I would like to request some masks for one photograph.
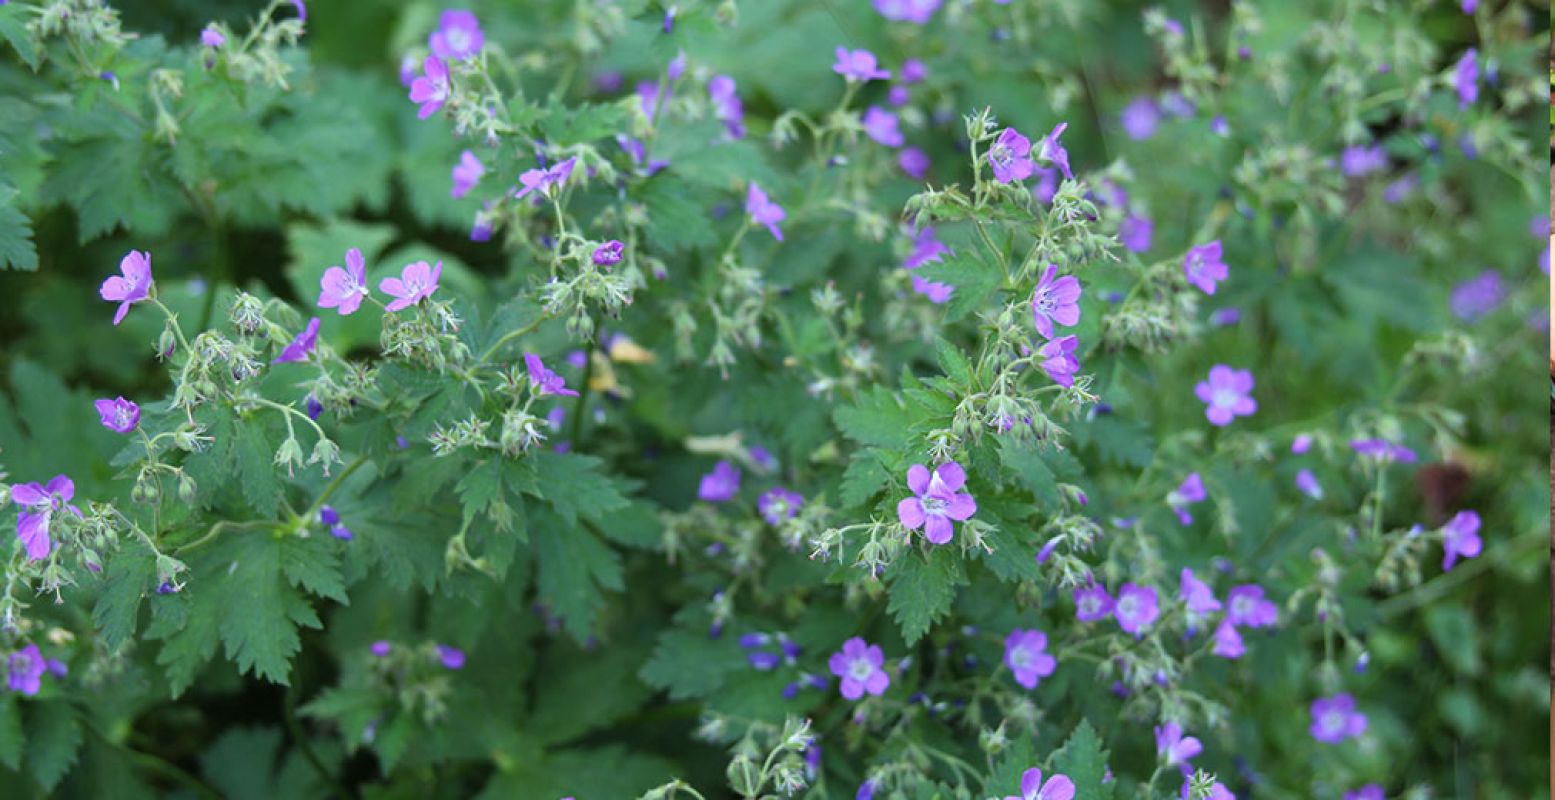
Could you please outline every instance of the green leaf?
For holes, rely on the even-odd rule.
[[[1034,442],[1021,442],[1012,437],[1006,437],[1001,440],[1000,453],[1001,461],[1033,496],[1044,510],[1054,514],[1060,509],[1061,503],[1056,477],[1039,450],[1039,445]]]
[[[494,499],[501,495],[502,485],[502,464],[500,458],[492,457],[481,462],[468,472],[456,485],[456,490],[460,497],[465,518],[470,519],[484,512]]]
[[[661,634],[651,657],[638,673],[642,680],[652,686],[667,690],[671,699],[679,700],[710,695],[722,686],[729,675],[745,667],[744,655],[725,638],[712,639],[703,632],[690,632],[678,629],[672,629]]]
[[[923,264],[914,273],[930,281],[948,284],[955,287],[950,299],[945,305],[945,324],[953,323],[984,307],[990,297],[1000,284],[1001,276],[997,268],[983,262],[976,254],[964,254],[960,251],[945,257],[940,261]]]
[[[213,657],[220,642],[218,629],[221,599],[220,594],[197,585],[188,587],[182,594],[154,598],[152,602],[152,621],[144,634],[147,639],[165,641],[157,657],[157,663],[165,667],[172,697],[176,699],[190,686],[201,668]],[[191,614],[191,606],[198,606],[195,612]]]
[[[932,625],[947,614],[955,597],[956,587],[965,582],[960,563],[946,548],[934,548],[926,558],[913,554],[907,554],[898,559],[890,571],[894,574],[890,585],[888,610],[900,625],[905,642],[910,646],[918,641]]]
[[[340,567],[340,561],[335,551],[336,546],[328,537],[314,536],[306,538],[288,536],[278,540],[277,545],[280,550],[283,572],[292,586],[301,588],[313,595],[327,598],[343,604],[349,604]]]
[[[27,725],[25,762],[34,777],[46,790],[52,790],[75,762],[81,746],[81,728],[71,703],[62,699],[29,704]]]
[[[845,508],[862,505],[877,493],[889,479],[889,473],[881,460],[879,451],[872,448],[865,448],[854,453],[843,476],[839,492],[839,499]]]
[[[134,635],[142,600],[148,590],[155,585],[157,574],[155,557],[148,549],[138,543],[127,543],[109,558],[105,568],[103,586],[93,610],[93,617],[109,650],[116,650]]]
[[[596,521],[627,506],[628,501],[618,488],[614,480],[601,473],[600,467],[603,462],[597,457],[568,453],[540,452],[531,456],[535,469],[535,494],[548,502],[570,526],[580,517]]]
[[[833,418],[842,434],[862,444],[874,446],[889,450],[900,450],[906,446],[912,437],[911,429],[915,419],[891,392],[882,387],[876,386],[860,394],[859,403],[855,406],[840,406],[833,412]]]
[[[570,741],[589,731],[603,727],[640,707],[653,692],[634,674],[646,655],[644,647],[613,646],[586,653],[560,643],[550,648],[535,684],[547,687],[545,692],[539,693],[525,729],[535,732],[547,746]],[[608,685],[609,691],[598,690]]]
[[[545,139],[560,146],[585,143],[612,135],[628,127],[632,115],[624,105],[600,105],[587,103],[575,106],[557,104],[548,108],[540,123]]]
[[[974,377],[972,364],[958,348],[943,339],[937,339],[936,344],[936,353],[939,364],[946,375],[958,385],[964,387],[971,387]]]
[[[233,452],[243,495],[254,510],[262,516],[274,516],[281,498],[282,488],[274,467],[275,452],[258,420],[250,419],[236,423]]]
[[[226,655],[236,663],[240,670],[279,684],[287,685],[290,660],[301,648],[298,626],[322,628],[320,620],[303,595],[294,588],[292,579],[285,573],[287,543],[267,534],[229,537],[225,550],[230,564],[205,591],[219,593],[223,600],[219,628]]]
[[[20,766],[26,740],[22,727],[20,705],[16,694],[12,692],[0,693],[0,763],[10,770],[16,770]]]
[[[1106,800],[1112,796],[1114,783],[1103,783],[1107,768],[1106,759],[1107,755],[1097,734],[1088,721],[1082,719],[1056,757],[1054,763],[1054,773],[1068,775],[1075,785],[1077,798],[1095,798],[1099,800]]]
[[[536,513],[530,541],[536,553],[537,585],[540,596],[562,620],[567,631],[579,642],[585,641],[594,630],[596,619],[605,602],[602,590],[620,591],[623,587],[621,566],[617,555],[586,528],[562,522],[553,515]]]
[[[21,4],[12,4],[0,7],[0,37],[6,40],[16,51],[18,55],[35,73],[40,65],[39,53],[26,27],[27,11]]]
[[[1425,625],[1438,654],[1456,671],[1470,677],[1477,677],[1482,672],[1482,664],[1478,627],[1472,614],[1460,604],[1430,606],[1425,613]]]
[[[39,263],[30,220],[16,205],[17,190],[0,182],[0,269],[12,269],[26,271],[37,270]],[[0,7],[1,13],[6,7]]]

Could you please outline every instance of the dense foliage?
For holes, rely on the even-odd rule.
[[[1216,798],[1547,797],[1543,432],[1531,374],[1545,334],[1545,10],[1522,0],[1099,3],[1092,0],[483,0],[462,11],[418,0],[245,4],[0,0],[0,497],[7,534],[0,611],[0,793],[8,797],[506,797]]]

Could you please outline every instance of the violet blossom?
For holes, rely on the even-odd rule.
[[[1471,510],[1459,512],[1443,526],[1443,558],[1442,567],[1444,571],[1452,569],[1459,557],[1468,558],[1478,557],[1482,550],[1482,542],[1479,533],[1481,521],[1477,512]]]
[[[1056,659],[1046,651],[1047,645],[1047,635],[1039,630],[1014,629],[1006,638],[1005,645],[1004,663],[1011,671],[1016,682],[1027,689],[1035,689],[1042,678],[1050,675],[1056,670]]]
[[[1238,370],[1223,364],[1217,364],[1210,369],[1206,380],[1195,385],[1195,395],[1206,404],[1205,415],[1212,425],[1222,427],[1230,424],[1235,417],[1252,415],[1258,410],[1257,402],[1251,395],[1255,382],[1250,370]]]
[[[335,308],[340,315],[347,316],[355,312],[369,292],[366,283],[365,261],[360,249],[352,247],[345,254],[346,267],[332,266],[327,269],[321,278],[319,296],[316,304],[322,308]]]
[[[1044,338],[1052,339],[1054,334],[1053,322],[1070,328],[1078,323],[1081,315],[1079,299],[1083,290],[1080,281],[1074,275],[1066,275],[1060,278],[1056,277],[1058,267],[1050,263],[1039,282],[1030,301],[1035,328]]]
[[[575,397],[580,395],[577,391],[567,388],[563,377],[546,367],[540,357],[532,353],[524,352],[523,357],[526,370],[533,388],[539,395],[550,395]]]
[[[45,559],[53,549],[50,535],[50,529],[54,514],[67,509],[79,517],[81,511],[69,502],[73,499],[75,487],[72,480],[62,474],[54,477],[45,486],[35,482],[13,485],[11,489],[11,502],[25,509],[18,513],[16,530],[18,538],[22,543],[29,559],[35,561]]]
[[[1155,589],[1147,586],[1139,586],[1130,582],[1123,585],[1114,604],[1113,613],[1122,629],[1138,638],[1142,635],[1144,630],[1151,626],[1159,616],[1158,596]]]
[[[1330,697],[1318,698],[1311,703],[1310,710],[1312,721],[1308,731],[1313,738],[1320,742],[1331,744],[1338,744],[1348,738],[1355,738],[1361,736],[1367,728],[1367,716],[1355,710],[1354,697],[1346,692]]]
[[[120,303],[112,322],[116,326],[120,324],[133,304],[148,299],[153,280],[150,254],[132,250],[121,259],[120,268],[121,275],[108,277],[102,284],[99,291],[102,300]]]
[[[832,68],[833,72],[843,76],[850,82],[865,82],[878,79],[880,80],[889,79],[891,75],[890,71],[879,69],[877,57],[870,51],[863,49],[849,50],[843,47],[837,47],[835,51],[836,61]]]
[[[101,419],[101,424],[108,429],[117,433],[128,433],[136,428],[141,416],[141,412],[138,404],[119,396],[113,399],[98,399],[94,401],[94,406]]]
[[[828,664],[830,671],[840,679],[840,693],[847,700],[857,700],[867,693],[875,697],[883,694],[890,684],[890,677],[882,667],[884,660],[880,646],[868,644],[862,637],[853,637],[846,641],[841,650],[831,655]]]
[[[405,265],[399,277],[388,277],[379,282],[379,290],[396,298],[386,306],[386,311],[395,312],[412,306],[429,297],[437,290],[442,268],[441,261],[436,262],[435,266],[429,266],[424,260]]]
[[[758,513],[771,525],[776,527],[795,516],[804,503],[802,495],[780,486],[776,486],[759,496],[757,503]]]
[[[1222,259],[1222,245],[1218,239],[1207,244],[1193,247],[1188,250],[1183,259],[1183,271],[1189,283],[1195,286],[1208,295],[1215,294],[1218,282],[1226,280],[1229,272],[1228,267]]]
[[[452,179],[451,198],[462,198],[477,184],[485,172],[484,166],[471,150],[463,150],[460,159],[452,169]]]
[[[715,465],[712,471],[703,476],[699,482],[698,495],[699,499],[706,502],[728,502],[738,493],[741,483],[741,470],[726,460],[720,460]]]
[[[271,363],[275,364],[304,362],[316,347],[317,343],[320,321],[319,317],[311,317],[304,330],[300,332],[283,348],[281,352]]]
[[[1055,383],[1066,388],[1072,387],[1074,383],[1074,375],[1081,369],[1075,354],[1079,342],[1076,336],[1070,335],[1047,342],[1039,349],[1038,354],[1042,359],[1040,366]]]
[[[446,65],[436,55],[428,55],[423,62],[423,75],[414,79],[410,85],[409,100],[419,104],[418,118],[425,120],[441,109],[451,95],[451,86]]]
[[[435,55],[446,60],[467,60],[478,54],[484,45],[484,35],[475,14],[467,10],[456,9],[443,11],[440,16],[438,28],[428,37],[428,46]]]
[[[783,241],[783,234],[779,225],[786,217],[786,212],[778,203],[772,202],[757,183],[751,182],[748,187],[745,209],[752,221],[765,226],[777,241]]]
[[[926,539],[933,544],[945,544],[951,540],[954,530],[953,521],[964,521],[975,514],[977,506],[970,494],[962,491],[966,478],[964,470],[957,462],[951,461],[936,467],[932,473],[923,464],[914,464],[907,470],[907,485],[915,496],[902,499],[897,508],[899,520],[903,526],[910,530],[924,529]]]

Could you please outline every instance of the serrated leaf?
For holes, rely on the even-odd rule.
[[[17,54],[32,70],[36,71],[40,65],[39,53],[26,27],[27,11],[22,5],[12,5],[0,6],[0,37],[6,40],[15,50]]]
[[[1044,459],[1037,443],[1017,441],[1014,437],[1005,437],[1001,442],[999,454],[1002,462],[1037,501],[1040,507],[1051,513],[1058,511],[1061,503],[1056,477]]]
[[[290,660],[301,648],[298,626],[318,628],[321,624],[314,610],[285,574],[284,543],[267,535],[231,537],[223,553],[230,564],[207,590],[220,592],[223,599],[219,628],[226,655],[237,664],[240,670],[279,684],[287,685]]]
[[[493,457],[481,462],[468,472],[456,485],[456,490],[460,497],[465,518],[472,518],[484,512],[494,499],[500,496],[502,488],[502,464],[499,458]]]
[[[888,450],[901,450],[910,441],[914,415],[899,402],[892,392],[877,386],[861,394],[857,405],[836,407],[832,417],[843,435],[862,444],[875,446]]]
[[[1107,751],[1102,748],[1102,743],[1096,732],[1087,720],[1082,719],[1054,759],[1054,773],[1067,775],[1075,785],[1077,798],[1095,798],[1099,800],[1107,800],[1112,796],[1114,783],[1104,781],[1107,771]]]
[[[134,635],[141,603],[146,592],[155,585],[157,574],[155,558],[151,552],[137,543],[130,543],[123,546],[109,558],[105,568],[103,586],[93,609],[93,617],[102,637],[110,650],[116,650]]]
[[[68,701],[62,699],[30,704],[26,728],[26,764],[35,779],[47,790],[52,790],[60,781],[75,762],[81,746],[81,728],[74,709]]]
[[[319,536],[306,538],[289,536],[278,540],[278,546],[281,552],[282,569],[291,585],[301,588],[314,595],[327,598],[343,604],[350,604],[340,569],[340,561],[334,550],[334,545],[329,539]]]
[[[585,641],[593,632],[597,616],[605,601],[603,590],[619,591],[623,588],[620,558],[586,528],[563,522],[552,514],[536,514],[530,541],[536,555],[536,581],[540,596],[562,620],[567,631],[579,642]]]
[[[853,455],[843,476],[839,492],[839,500],[846,507],[859,506],[874,496],[889,479],[889,473],[880,458],[879,452],[870,447],[859,451]]]
[[[0,183],[0,269],[31,271],[38,269],[39,263],[30,220],[15,204],[17,190]]]
[[[236,468],[236,475],[240,481],[243,495],[253,509],[262,516],[274,516],[281,498],[282,486],[275,472],[274,459],[275,453],[259,421],[252,419],[238,422],[234,428],[233,457]]]
[[[627,506],[628,501],[617,487],[615,481],[601,472],[600,467],[603,462],[595,457],[569,453],[537,452],[530,459],[534,465],[535,494],[549,503],[570,526],[580,517],[596,521]]]
[[[971,363],[963,353],[953,345],[943,339],[937,339],[936,344],[936,353],[938,362],[945,375],[962,387],[970,387],[973,382],[973,368]]]
[[[947,284],[955,287],[949,300],[943,307],[945,311],[944,321],[948,324],[961,320],[975,311],[982,309],[1000,284],[1001,276],[997,268],[983,262],[975,255],[968,255],[956,252],[937,262],[927,263],[917,268],[914,274],[930,281]]]
[[[651,657],[638,674],[648,684],[668,691],[670,698],[676,700],[707,696],[720,688],[729,674],[745,667],[745,658],[738,647],[723,638],[712,638],[706,634],[673,629],[661,634]]]
[[[932,625],[948,613],[955,596],[957,586],[965,581],[959,561],[944,547],[931,550],[927,557],[911,554],[899,558],[891,570],[894,574],[890,584],[888,610],[900,625],[905,643],[911,646],[926,633]]]

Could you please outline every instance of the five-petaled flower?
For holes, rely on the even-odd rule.
[[[1070,778],[1062,774],[1052,775],[1044,784],[1042,771],[1038,768],[1030,768],[1023,773],[1020,784],[1020,796],[1006,796],[1004,800],[1074,800],[1076,791],[1074,784]]]
[[[1081,621],[1092,622],[1107,618],[1113,613],[1115,602],[1104,586],[1097,584],[1074,590],[1073,596],[1076,606],[1076,618]]]
[[[1030,155],[1031,151],[1030,140],[1013,128],[1005,128],[997,137],[989,149],[987,157],[994,174],[994,178],[1001,183],[1020,182],[1031,176],[1035,168],[1035,164]]]
[[[280,354],[273,360],[272,364],[304,362],[312,351],[316,348],[320,323],[320,319],[316,317],[311,317],[304,330],[297,334],[295,338],[283,348]]]
[[[1212,653],[1217,656],[1229,659],[1239,659],[1245,652],[1245,646],[1242,638],[1235,626],[1229,618],[1223,618],[1216,628],[1213,634],[1214,643]]]
[[[1139,586],[1131,582],[1123,585],[1114,606],[1113,612],[1119,624],[1125,631],[1138,637],[1142,636],[1143,631],[1152,625],[1159,615],[1157,592],[1153,587]]]
[[[1075,276],[1069,275],[1056,278],[1058,266],[1050,264],[1037,285],[1030,303],[1035,327],[1043,337],[1050,339],[1054,336],[1054,322],[1067,327],[1076,325],[1079,321],[1081,313],[1078,301],[1082,293],[1081,283]]]
[[[1184,603],[1188,611],[1193,614],[1202,615],[1221,610],[1222,605],[1214,596],[1212,589],[1205,583],[1197,578],[1192,569],[1184,567],[1180,573],[1180,586],[1179,597]]]
[[[1357,439],[1350,442],[1352,449],[1359,455],[1365,458],[1384,463],[1396,461],[1403,463],[1414,463],[1418,458],[1416,453],[1408,447],[1394,443],[1384,439],[1372,438],[1374,439]]]
[[[1226,619],[1234,625],[1256,628],[1262,628],[1274,625],[1278,618],[1278,606],[1272,601],[1266,599],[1264,589],[1257,584],[1245,584],[1232,588],[1228,594]]]
[[[894,21],[904,21],[920,25],[926,24],[932,17],[942,4],[942,0],[874,0],[873,4],[876,11],[886,19]]]
[[[1035,689],[1042,678],[1050,675],[1056,670],[1056,660],[1054,656],[1046,652],[1047,636],[1042,630],[1015,629],[1006,637],[1004,661],[1011,671],[1016,682],[1027,689]]]
[[[781,486],[776,486],[759,496],[757,503],[758,511],[770,525],[779,526],[785,521],[793,518],[804,504],[804,498],[798,493]]]
[[[1177,515],[1182,525],[1186,526],[1192,524],[1193,518],[1187,509],[1188,505],[1200,502],[1207,498],[1207,493],[1201,477],[1197,471],[1189,474],[1175,490],[1168,494],[1167,503]]]
[[[1196,737],[1184,736],[1181,725],[1173,721],[1169,721],[1164,725],[1154,727],[1154,733],[1158,758],[1165,767],[1172,767],[1188,763],[1203,751],[1202,744]]]
[[[136,428],[140,419],[141,411],[137,404],[119,396],[113,399],[98,399],[94,401],[95,410],[99,413],[102,425],[112,431],[119,433],[128,433]]]
[[[452,183],[451,194],[452,198],[462,198],[477,184],[485,172],[484,166],[471,150],[463,150],[460,159],[452,169],[451,174]]]
[[[132,250],[121,259],[120,268],[121,275],[107,278],[100,287],[100,297],[107,301],[120,303],[113,320],[115,326],[120,324],[128,312],[130,306],[148,298],[153,283],[150,254]]]
[[[591,258],[594,264],[598,266],[613,266],[621,261],[624,251],[624,244],[618,240],[611,240],[596,247],[592,253]]]
[[[484,36],[476,16],[469,10],[443,10],[439,20],[439,27],[429,35],[428,44],[430,50],[437,56],[446,60],[465,60],[477,55],[484,45]]]
[[[576,397],[580,393],[566,387],[564,378],[544,365],[540,357],[532,353],[525,352],[523,356],[526,370],[533,388],[541,395],[552,395]]]
[[[842,46],[835,49],[836,61],[832,68],[834,72],[843,76],[850,82],[856,81],[865,82],[878,79],[882,80],[891,78],[890,71],[879,69],[876,56],[868,50],[860,49],[850,51]]]
[[[977,507],[971,495],[961,490],[966,480],[965,472],[957,462],[951,461],[936,467],[932,474],[923,464],[914,464],[907,470],[907,487],[917,496],[905,498],[899,502],[897,509],[899,520],[909,530],[924,529],[927,540],[934,544],[945,544],[951,540],[954,530],[953,521],[964,521],[975,514]]]
[[[883,652],[879,646],[870,644],[860,637],[853,637],[846,641],[841,650],[831,655],[828,664],[830,671],[840,679],[840,692],[845,699],[857,700],[866,693],[875,696],[883,695],[890,683],[890,678],[883,668]]]
[[[772,202],[757,183],[751,182],[748,187],[745,209],[753,222],[766,226],[769,231],[776,240],[783,241],[783,234],[779,225],[786,217],[786,212],[779,204]]]
[[[1330,697],[1318,698],[1311,703],[1310,710],[1312,721],[1308,731],[1317,741],[1336,745],[1348,738],[1355,738],[1361,736],[1367,728],[1367,716],[1355,710],[1354,697],[1346,692]]]
[[[410,85],[409,99],[413,102],[420,104],[418,115],[419,119],[426,119],[441,109],[451,95],[451,86],[446,65],[435,55],[428,55],[423,62],[423,75],[414,79]]]
[[[706,502],[728,502],[739,492],[742,474],[740,469],[727,461],[721,460],[715,464],[712,471],[701,477],[698,489],[698,498]]]
[[[1049,341],[1040,348],[1038,354],[1042,359],[1040,366],[1054,382],[1066,388],[1073,386],[1075,374],[1079,371],[1080,365],[1074,354],[1077,350],[1078,340],[1076,336],[1071,335]]]
[[[1206,381],[1199,382],[1195,387],[1196,396],[1206,404],[1205,416],[1214,426],[1225,426],[1231,423],[1235,417],[1252,415],[1258,410],[1257,402],[1251,395],[1255,382],[1250,370],[1238,370],[1222,364],[1213,366],[1209,372]]]
[[[441,260],[430,266],[424,261],[419,261],[403,266],[400,277],[386,277],[379,283],[379,290],[396,298],[386,306],[386,311],[393,312],[410,307],[429,297],[437,290],[442,268]]]
[[[47,668],[47,662],[36,644],[32,643],[11,653],[6,662],[8,690],[30,696],[38,694],[41,687],[41,679]]]
[[[1036,158],[1058,168],[1064,175],[1066,179],[1073,179],[1068,152],[1058,140],[1067,127],[1068,122],[1057,124],[1041,142]]]
[[[1218,282],[1226,280],[1230,270],[1223,260],[1223,249],[1220,240],[1215,240],[1206,244],[1193,247],[1188,250],[1182,261],[1183,271],[1189,283],[1195,286],[1208,295],[1215,294]]]
[[[1443,526],[1443,559],[1442,566],[1443,570],[1450,570],[1460,557],[1467,558],[1477,557],[1481,553],[1482,543],[1479,533],[1481,521],[1477,512],[1470,510],[1459,512]]]
[[[50,530],[54,513],[67,509],[80,517],[79,509],[69,503],[74,497],[74,483],[65,475],[57,475],[44,486],[34,482],[11,486],[11,501],[25,510],[18,513],[17,534],[31,560],[41,560],[47,557],[52,549]]]
[[[464,666],[466,658],[465,653],[459,649],[448,645],[438,644],[435,647],[438,659],[445,668],[452,670],[459,670]]]
[[[867,136],[878,143],[892,148],[904,145],[905,139],[899,128],[899,116],[874,105],[868,107],[862,119],[861,125]]]
[[[529,169],[520,175],[521,188],[514,195],[515,199],[520,199],[532,192],[537,191],[548,197],[554,195],[554,190],[565,185],[568,181],[576,165],[577,157],[573,156],[548,168]]]
[[[320,280],[320,293],[316,304],[322,308],[335,308],[340,315],[347,316],[355,312],[369,292],[366,282],[365,262],[360,249],[352,247],[345,254],[346,267],[332,266],[327,269]]]

